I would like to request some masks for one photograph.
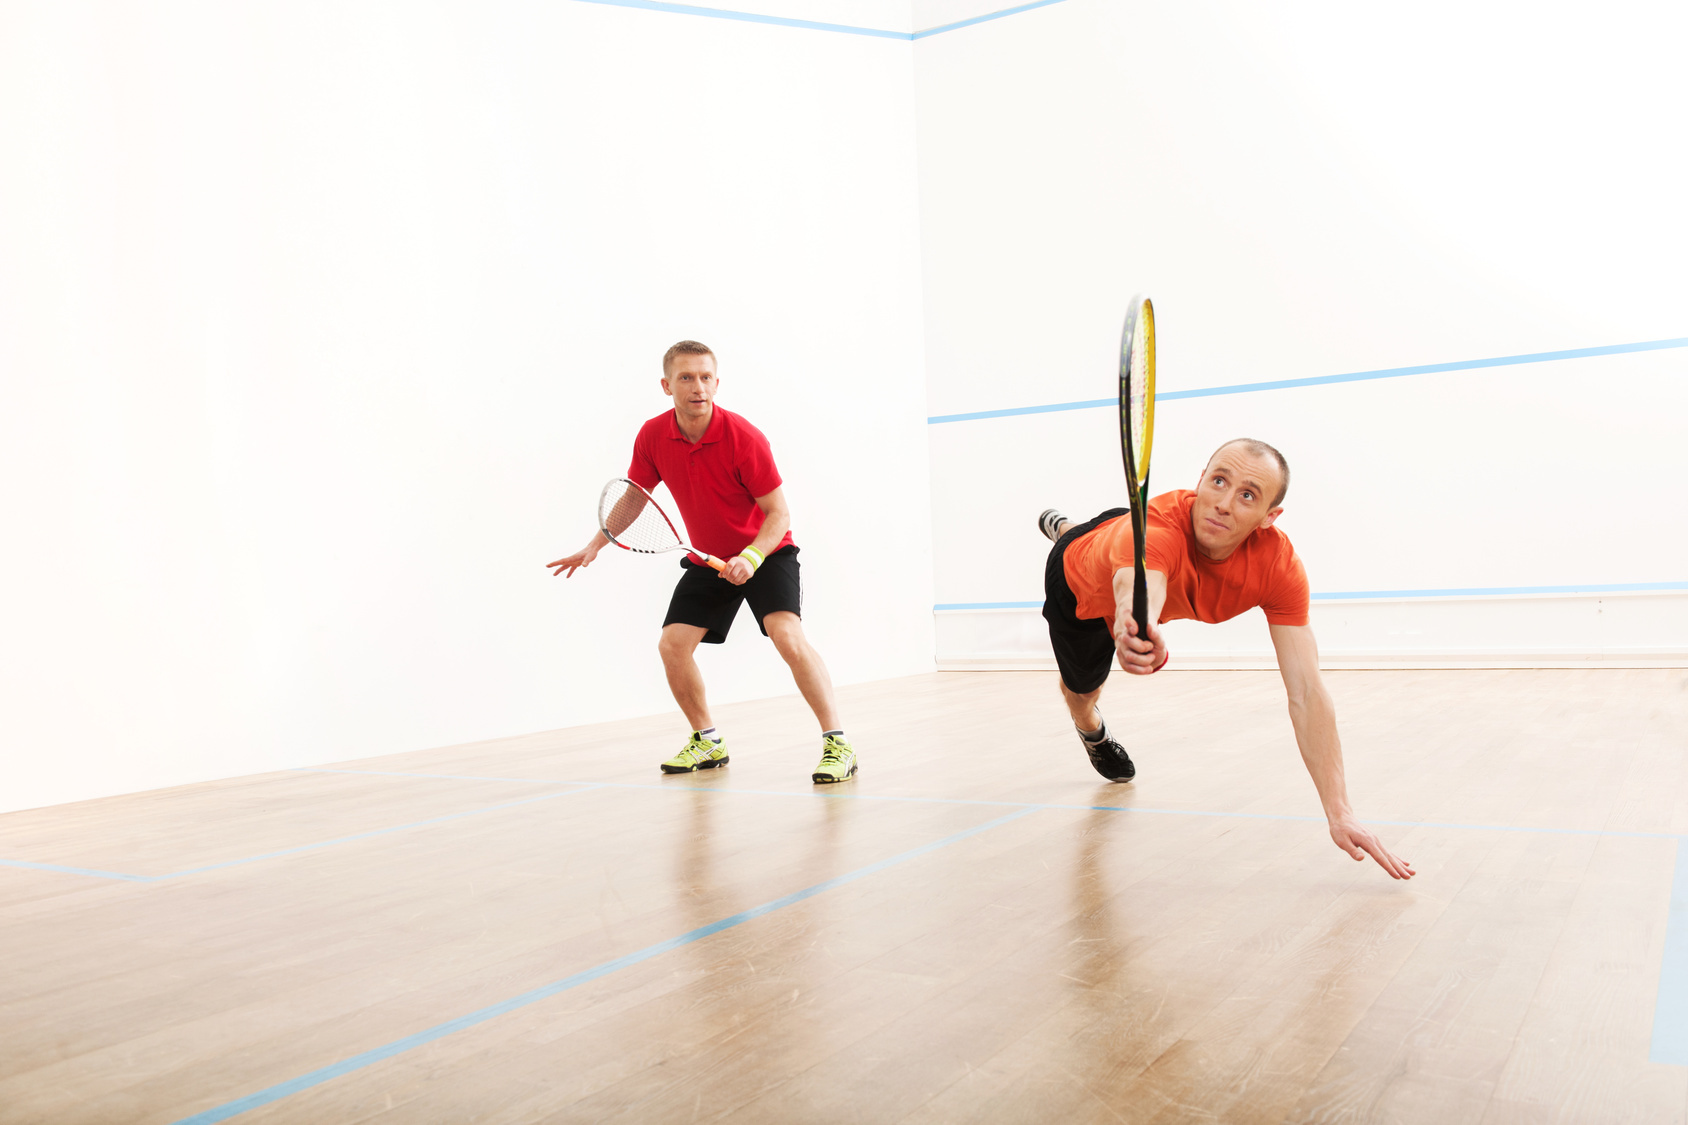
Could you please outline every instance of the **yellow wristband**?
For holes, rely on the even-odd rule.
[[[753,572],[759,569],[762,564],[765,560],[763,555],[756,549],[752,546],[748,546],[740,552],[740,556],[746,559],[752,566]]]

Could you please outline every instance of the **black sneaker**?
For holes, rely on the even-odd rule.
[[[1051,541],[1058,541],[1060,533],[1059,529],[1062,524],[1068,522],[1067,517],[1056,509],[1047,509],[1038,517],[1038,528]]]
[[[1110,781],[1129,781],[1135,776],[1135,767],[1124,747],[1109,734],[1098,742],[1093,743],[1080,737],[1091,763],[1099,774]]]

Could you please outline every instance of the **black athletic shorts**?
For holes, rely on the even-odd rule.
[[[764,620],[769,613],[789,611],[800,616],[802,598],[798,549],[794,544],[775,551],[745,584],[736,585],[724,579],[711,567],[693,562],[689,555],[683,556],[681,563],[684,572],[674,591],[663,626],[678,623],[705,628],[704,643],[719,644],[724,642],[742,603],[748,601],[763,636],[767,635]]]
[[[1086,694],[1099,688],[1107,679],[1113,665],[1116,649],[1109,622],[1102,618],[1082,619],[1077,618],[1076,596],[1068,585],[1064,569],[1064,552],[1073,541],[1110,520],[1129,514],[1129,508],[1115,508],[1104,512],[1085,523],[1074,525],[1053,545],[1046,564],[1045,585],[1046,598],[1043,611],[1062,681],[1069,690],[1077,694]]]

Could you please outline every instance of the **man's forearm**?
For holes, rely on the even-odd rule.
[[[1305,699],[1291,702],[1289,710],[1297,741],[1304,763],[1317,789],[1323,809],[1329,819],[1351,815],[1346,788],[1344,767],[1333,702],[1322,687],[1309,693]]]
[[[784,537],[790,526],[789,513],[781,511],[767,514],[760,530],[750,546],[764,557],[773,552]]]

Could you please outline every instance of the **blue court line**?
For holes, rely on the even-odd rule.
[[[1688,840],[1679,840],[1677,847],[1649,1058],[1651,1062],[1675,1065],[1688,1065]]]
[[[816,21],[653,0],[577,0],[585,3],[794,28],[887,39],[910,42],[1063,2],[1063,0],[1039,0],[964,20],[913,32],[906,32]]]
[[[1152,807],[909,796],[835,792],[831,790],[783,791],[700,785],[601,782],[575,783],[543,778],[491,777],[386,771],[369,771],[308,767],[295,772],[347,773],[444,780],[500,781],[539,784],[591,784],[606,788],[848,800],[1010,807],[1028,810],[1107,811],[1176,816],[1325,823],[1323,816],[1156,808]],[[1411,828],[1649,839],[1684,839],[1683,834],[1634,830],[1588,829],[1425,821],[1366,819],[1365,823]]]
[[[1317,592],[1310,594],[1312,600],[1413,599],[1448,597],[1487,597],[1552,594],[1584,594],[1665,591],[1688,591],[1688,581],[1498,587],[1483,587]],[[947,612],[977,610],[1042,608],[1043,601],[1001,601],[993,602],[938,603],[933,606],[934,612]]]
[[[566,782],[550,782],[581,787],[563,792],[540,795],[389,827],[277,850],[256,855],[150,876],[16,860],[0,859],[0,865],[44,870],[117,880],[148,883],[160,882],[352,842],[547,800],[605,787],[596,783]]]
[[[535,1003],[855,881],[921,857],[1034,812],[1034,808],[1024,808],[979,825],[797,891],[507,999],[211,1109],[178,1120],[174,1125],[210,1125],[265,1105]]]
[[[1155,401],[1160,402],[1348,382],[1379,380],[1414,375],[1547,362],[1638,352],[1688,347],[1688,337],[1603,346],[1355,372],[1332,375],[1239,384],[1158,393]],[[1117,397],[932,416],[927,419],[929,425],[1043,413],[1117,406]]]

